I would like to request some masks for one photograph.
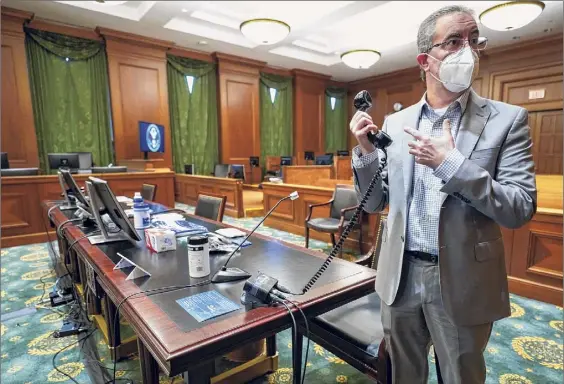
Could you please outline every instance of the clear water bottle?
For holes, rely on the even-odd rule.
[[[134,223],[134,227],[137,229],[142,229],[150,227],[150,218],[149,205],[145,204],[144,200],[141,195],[140,192],[136,192],[133,199]]]

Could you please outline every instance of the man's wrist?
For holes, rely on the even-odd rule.
[[[446,183],[453,177],[463,163],[465,159],[464,155],[458,151],[458,149],[454,148],[447,153],[444,159],[434,171],[433,174],[440,179]]]
[[[363,168],[369,165],[378,159],[378,152],[375,148],[372,152],[365,155],[362,152],[360,145],[354,147],[352,153],[352,163],[353,167],[358,168]]]

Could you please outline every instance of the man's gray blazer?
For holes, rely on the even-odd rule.
[[[500,227],[517,228],[528,222],[536,211],[536,186],[527,111],[520,107],[482,98],[472,91],[455,142],[456,147],[466,158],[456,173],[441,189],[443,195],[439,223],[439,263],[441,292],[445,310],[456,325],[472,325],[488,323],[510,315],[507,275],[505,270],[504,249]],[[387,152],[388,162],[365,207],[366,212],[379,212],[389,207],[387,232],[382,234],[382,246],[377,268],[375,288],[382,301],[389,305],[393,304],[399,287],[403,261],[407,219],[411,199],[414,157],[408,153],[408,142],[415,139],[403,131],[406,126],[417,129],[422,106],[421,102],[386,118],[382,129],[390,135],[393,141]],[[379,151],[380,159],[363,168],[353,169],[359,202],[384,155]]]

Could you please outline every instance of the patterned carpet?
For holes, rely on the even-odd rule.
[[[96,362],[96,356],[85,356],[76,336],[57,339],[52,337],[53,331],[61,327],[64,314],[79,309],[64,306],[53,308],[35,308],[34,304],[41,299],[44,289],[50,292],[56,277],[51,269],[48,243],[1,249],[0,331],[1,335],[1,382],[19,384],[71,383],[72,381],[54,369],[52,363],[55,354],[64,347],[71,345],[56,356],[56,366],[80,383],[92,383],[86,368],[87,364],[100,364],[111,369],[112,364],[99,331],[92,334],[97,346],[100,363]],[[498,383],[503,384],[561,383],[563,378],[563,308],[511,295],[512,316],[496,323],[486,353],[488,384]],[[306,381],[313,384],[332,383],[370,383],[368,379],[337,357],[311,342]],[[269,376],[254,380],[251,384],[278,383],[291,383],[291,333],[285,330],[277,336],[278,348],[280,356],[278,371]],[[129,379],[136,383],[141,383],[137,356],[133,355],[129,360],[118,363],[116,376],[121,379]],[[257,232],[300,245],[304,244],[304,237],[264,227]],[[240,227],[252,228],[261,218],[235,219],[226,216],[223,221]],[[330,249],[328,243],[312,240],[311,247],[325,252]],[[430,383],[436,383],[434,365],[430,364]],[[132,333],[126,323],[122,322],[122,333]],[[177,203],[177,207],[193,212],[193,208]],[[174,379],[162,378],[160,383],[173,383]],[[355,258],[355,253],[344,253],[349,258]],[[434,363],[430,352],[430,362]]]

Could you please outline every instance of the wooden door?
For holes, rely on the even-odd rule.
[[[529,114],[529,121],[533,144],[533,153],[535,164],[535,170],[537,174],[558,174],[562,175],[563,171],[562,160],[563,162],[563,129],[562,110],[553,110],[555,111],[537,112]]]

